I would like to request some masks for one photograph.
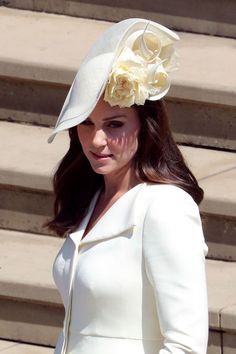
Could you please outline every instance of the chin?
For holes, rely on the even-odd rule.
[[[91,163],[91,166],[94,172],[98,174],[105,175],[107,175],[113,173],[118,170],[119,170],[118,166],[114,166],[114,164],[100,165],[92,165]]]
[[[110,169],[102,167],[97,167],[99,168],[93,168],[94,172],[98,174],[105,175],[109,174],[115,171],[114,169]]]
[[[90,159],[87,157],[89,161],[91,167],[95,173],[102,174],[107,174],[112,172],[116,170],[117,168],[115,161],[107,161],[105,162],[95,161],[92,159]]]

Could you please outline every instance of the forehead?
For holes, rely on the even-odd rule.
[[[115,116],[121,116],[124,118],[128,118],[135,117],[138,115],[135,109],[136,108],[131,107],[121,108],[118,106],[110,106],[110,104],[104,101],[102,96],[98,102],[95,108],[89,116],[90,119],[95,120],[104,120],[108,118],[111,118]]]

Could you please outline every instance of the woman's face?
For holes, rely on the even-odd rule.
[[[86,120],[77,126],[78,135],[83,151],[90,163],[93,170],[97,173],[105,175],[112,174],[123,170],[126,171],[131,167],[132,160],[137,150],[138,144],[138,135],[140,128],[140,123],[138,113],[135,108],[131,107],[129,108],[111,107],[108,103],[104,101],[102,96],[94,110]]]

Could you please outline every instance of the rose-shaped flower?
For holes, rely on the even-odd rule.
[[[134,104],[143,105],[146,99],[153,100],[161,99],[168,91],[170,87],[170,80],[167,72],[175,70],[178,66],[177,56],[173,45],[173,41],[161,32],[158,34],[147,31],[147,26],[144,31],[138,31],[138,33],[134,33],[127,39],[126,44],[114,64],[107,83],[104,99],[112,106],[117,105],[121,107],[129,107]]]
[[[171,72],[178,69],[178,56],[174,48],[174,41],[160,33],[159,36],[146,30],[139,35],[137,37],[133,42],[129,41],[132,51],[138,55],[144,58],[149,64],[157,63],[161,60],[164,68],[167,72]]]
[[[143,58],[146,62],[151,63],[159,56],[162,46],[161,40],[155,35],[151,33],[145,31],[140,35],[138,36],[132,45],[132,51],[137,55],[138,55]]]
[[[106,101],[112,106],[118,105],[121,107],[129,107],[134,104],[143,105],[149,94],[147,88],[147,68],[146,64],[142,59],[137,57],[129,48],[125,47],[115,64],[109,76],[108,81],[105,92],[104,99]]]
[[[147,87],[149,94],[149,100],[155,100],[160,99],[168,92],[170,85],[170,80],[168,75],[163,66],[163,64],[161,60],[158,61],[160,62],[156,64],[152,64],[148,65],[147,83]]]

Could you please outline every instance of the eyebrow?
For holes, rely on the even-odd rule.
[[[126,117],[126,115],[124,114],[118,114],[116,115],[104,118],[103,120],[105,121],[114,119],[115,118]],[[89,119],[91,120],[91,117],[86,118]]]

